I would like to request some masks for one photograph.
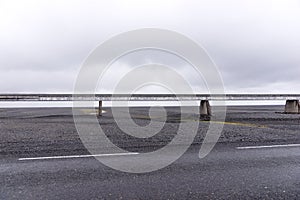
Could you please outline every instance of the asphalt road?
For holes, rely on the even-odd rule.
[[[300,199],[300,144],[300,115],[285,115],[278,113],[283,107],[234,107],[229,109],[224,128],[219,142],[208,156],[202,159],[197,156],[207,127],[207,122],[199,121],[199,129],[192,146],[188,150],[181,158],[165,168],[148,173],[136,174],[122,172],[109,168],[92,157],[71,157],[76,156],[89,155],[76,133],[73,120],[69,109],[0,109],[0,199]],[[122,135],[109,115],[109,110],[100,120],[111,140],[121,147],[134,152],[146,152],[161,148],[172,139],[172,130],[176,130],[179,122],[176,118],[176,109],[170,109],[170,118],[163,130],[158,136],[150,139],[136,139]],[[147,116],[144,109],[139,108],[132,111],[137,124],[147,124]],[[104,158],[117,160],[126,157],[133,157],[137,155],[109,155]],[[286,146],[271,146],[273,145],[288,145]],[[57,156],[72,156],[62,158]],[[160,159],[164,159],[163,155]]]

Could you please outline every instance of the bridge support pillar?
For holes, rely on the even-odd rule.
[[[285,111],[285,113],[292,113],[290,114],[296,113],[300,113],[300,107],[299,100],[286,100]]]
[[[200,105],[200,116],[210,116],[211,114],[211,108],[208,100],[201,100]]]
[[[99,101],[98,114],[98,116],[102,116],[102,101]]]

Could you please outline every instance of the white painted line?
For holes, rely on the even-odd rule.
[[[133,155],[137,155],[140,153],[136,152],[130,152],[126,153],[120,153],[104,154],[88,155],[78,155],[62,156],[57,156],[41,157],[25,158],[21,158],[17,159],[20,161],[31,160],[38,160],[55,159],[62,159],[77,158],[81,158],[96,157],[100,157],[117,156],[122,156]]]
[[[235,148],[241,150],[250,149],[255,149],[270,148],[275,148],[290,147],[300,147],[300,144],[284,144],[282,145],[276,145],[260,146],[249,146],[241,147],[237,147]]]

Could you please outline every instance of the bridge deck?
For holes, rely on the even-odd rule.
[[[200,100],[231,101],[254,100],[300,100],[300,94],[226,94],[224,95],[220,94],[194,94],[196,95],[188,94],[180,94],[176,95],[170,94],[135,94],[131,95],[125,94],[89,94],[0,94],[0,101],[189,101]]]

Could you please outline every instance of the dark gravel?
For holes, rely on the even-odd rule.
[[[5,157],[10,156],[18,156],[25,155],[40,156],[49,154],[54,155],[62,152],[66,155],[80,153],[87,153],[78,135],[75,127],[71,108],[8,108],[6,109],[0,109],[0,155]],[[273,143],[295,142],[300,141],[300,115],[286,114],[280,114],[283,110],[283,106],[238,106],[236,107],[228,107],[226,122],[221,136],[218,142],[226,143],[241,142],[257,143],[266,141]],[[162,147],[169,143],[175,135],[180,123],[185,123],[180,121],[180,108],[166,108],[168,115],[166,122],[158,115],[152,120],[164,124],[162,130],[157,134],[149,138],[137,138],[129,135],[123,132],[119,129],[111,115],[110,109],[106,108],[106,112],[99,119],[99,123],[109,139],[114,143],[120,147],[129,150],[137,150],[143,152],[152,151]],[[130,112],[134,122],[141,126],[147,126],[150,122],[149,117],[149,108],[130,108]],[[200,120],[200,116],[184,114],[183,118],[190,120],[199,120],[199,125],[198,132],[194,140],[194,145],[202,142],[208,128],[209,122]],[[87,124],[92,117],[88,113],[93,111],[93,109],[84,109],[82,117]],[[121,107],[119,112],[122,113]]]

